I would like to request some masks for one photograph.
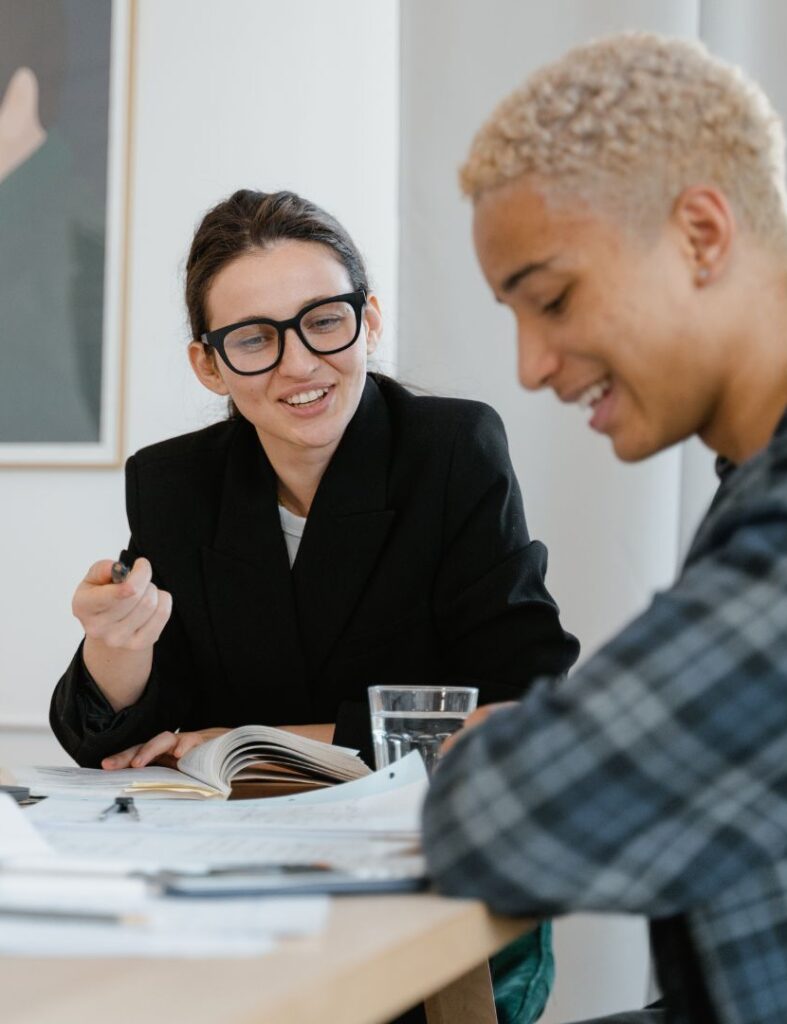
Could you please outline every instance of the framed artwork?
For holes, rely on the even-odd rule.
[[[131,111],[135,0],[0,0],[0,466],[118,466],[122,455],[124,351],[127,315]]]

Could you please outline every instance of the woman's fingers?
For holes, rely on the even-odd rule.
[[[90,616],[105,616],[111,621],[124,617],[138,602],[152,580],[152,566],[146,558],[138,558],[129,574],[122,583],[116,584],[111,582],[112,560],[101,560],[91,567],[75,593],[72,608],[76,617],[81,619],[83,614]]]
[[[102,760],[102,768],[109,770],[114,770],[131,767],[142,767],[149,764],[158,757],[171,753],[179,738],[178,734],[167,731],[161,733],[144,743],[135,745]]]
[[[172,607],[172,599],[170,593],[158,589],[154,584],[150,583],[137,602],[124,617],[107,625],[100,638],[106,646],[115,648],[140,649],[151,646],[158,638],[170,616]]]
[[[230,730],[224,727],[215,727],[197,731],[181,733],[177,736],[178,742],[172,752],[175,758],[180,758],[186,753],[210,739],[212,739],[225,733]]]
[[[131,760],[131,768],[144,767],[159,758],[173,751],[178,742],[178,735],[168,731],[159,734],[142,745]]]
[[[215,737],[221,735],[229,730],[223,727],[216,727],[203,730],[181,733],[166,731],[161,733],[144,743],[135,745],[102,760],[102,768],[110,770],[132,767],[143,767],[154,762],[174,766],[177,759],[181,757],[190,750]]]
[[[180,758],[191,750],[205,742],[206,738],[201,732],[192,732],[178,735],[176,744],[172,751],[174,758]]]
[[[81,621],[86,635],[110,648],[137,650],[152,646],[158,639],[171,614],[172,598],[168,592],[160,590],[152,581],[152,567],[146,558],[138,558],[125,581],[118,584],[111,583],[111,560],[103,560],[93,564],[75,593],[72,605],[73,614]]]
[[[141,747],[141,744],[137,744],[114,755],[104,758],[101,763],[102,768],[109,770],[115,770],[130,767],[132,761]]]

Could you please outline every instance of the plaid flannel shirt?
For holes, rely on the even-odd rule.
[[[482,898],[498,913],[548,916],[576,910],[625,911],[649,916],[656,964],[672,1022],[699,1024],[787,1024],[787,414],[767,449],[725,474],[677,581],[567,681],[540,680],[516,707],[499,712],[461,739],[436,773],[424,810],[425,844],[430,872],[441,892]]]

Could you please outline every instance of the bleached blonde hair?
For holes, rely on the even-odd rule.
[[[645,33],[623,33],[579,47],[534,73],[524,84],[501,103],[476,135],[459,177],[463,192],[473,198],[522,176],[535,176],[548,196],[559,198],[578,196],[591,203],[599,201],[639,225],[665,218],[681,191],[691,184],[716,185],[725,195],[742,224],[763,241],[785,243],[787,232],[783,125],[763,91],[736,68],[710,55],[702,44]]]

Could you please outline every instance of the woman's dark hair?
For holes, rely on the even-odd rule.
[[[250,190],[239,190],[209,211],[204,217],[196,231],[187,261],[185,294],[192,339],[198,340],[207,329],[206,300],[211,283],[224,266],[245,253],[267,248],[280,241],[293,240],[317,243],[329,248],[344,266],[350,278],[352,290],[370,289],[363,258],[347,232],[331,215],[313,203],[290,191],[267,193]]]

